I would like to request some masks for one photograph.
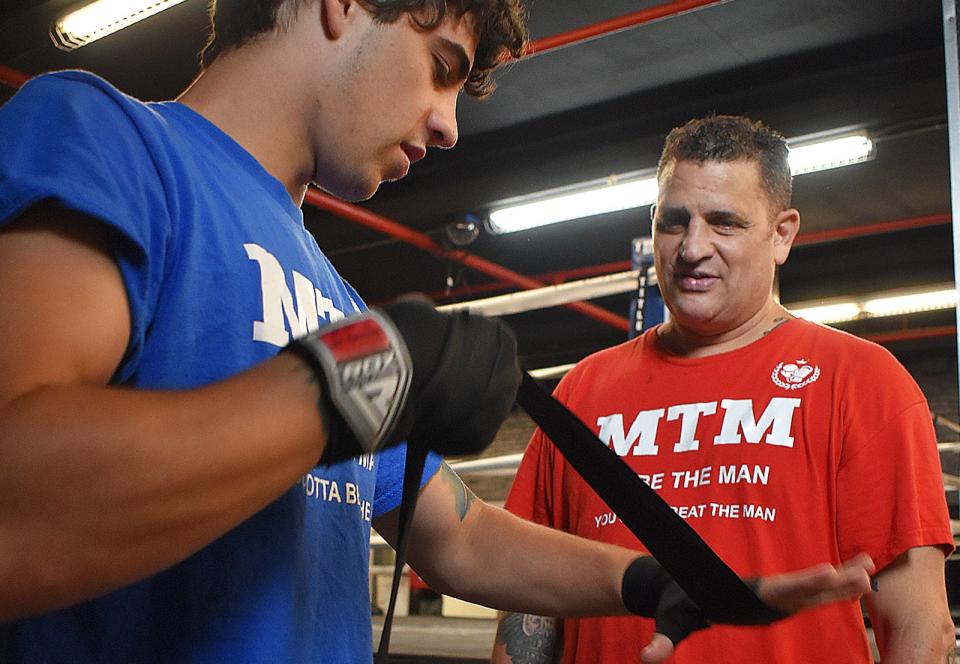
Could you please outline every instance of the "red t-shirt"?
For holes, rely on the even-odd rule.
[[[682,516],[742,578],[800,569],[824,562],[837,563],[862,551],[871,555],[880,570],[910,546],[939,545],[950,551],[952,540],[933,428],[925,398],[905,369],[881,346],[796,318],[745,348],[694,360],[670,355],[659,346],[654,331],[585,359],[562,380],[555,393]],[[711,662],[866,663],[871,661],[859,604],[852,601],[808,611],[768,627],[714,627],[693,634],[680,644],[671,662],[678,664]],[[505,506],[527,519],[588,538],[640,549],[640,544],[538,430],[532,437]],[[652,637],[653,623],[645,618],[626,617],[564,621],[564,662],[639,662],[639,653]]]

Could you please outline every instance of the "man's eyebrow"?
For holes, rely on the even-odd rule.
[[[472,64],[464,48],[458,43],[439,35],[438,38],[445,50],[449,51],[454,57],[456,61],[454,65],[456,80],[461,81],[466,80],[472,67]]]
[[[690,211],[684,206],[678,206],[658,205],[656,208],[656,216],[669,216],[671,217],[682,216],[690,217]]]
[[[739,223],[746,223],[747,219],[743,216],[732,210],[726,209],[714,209],[706,212],[704,216],[709,220],[715,221],[720,220],[727,220]]]

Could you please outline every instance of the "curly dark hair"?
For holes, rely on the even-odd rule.
[[[465,90],[472,96],[481,98],[490,94],[496,87],[491,74],[498,66],[511,57],[520,58],[528,38],[523,0],[358,0],[379,22],[392,23],[406,14],[418,29],[429,31],[440,25],[450,9],[458,18],[468,14],[474,19],[477,38],[477,48],[474,62],[465,84]],[[257,36],[284,24],[292,16],[304,0],[210,0],[208,10],[210,21],[209,37],[200,55],[202,67],[209,66],[220,53],[239,47]]]
[[[695,161],[701,163],[708,161],[727,161],[750,160],[758,163],[762,183],[773,206],[779,210],[790,208],[792,193],[792,178],[788,161],[788,147],[785,139],[780,133],[764,124],[746,117],[725,115],[715,115],[693,120],[672,130],[667,137],[658,167],[658,180],[669,165],[681,161]]]

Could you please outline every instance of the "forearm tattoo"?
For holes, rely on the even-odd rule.
[[[448,485],[454,494],[456,501],[456,509],[461,522],[464,520],[471,506],[476,499],[476,495],[466,486],[458,475],[444,462],[441,466],[441,475],[442,481]]]
[[[560,637],[561,621],[554,618],[507,612],[501,620],[497,630],[496,641],[504,646],[504,650],[514,664],[549,664],[558,661],[562,648]]]

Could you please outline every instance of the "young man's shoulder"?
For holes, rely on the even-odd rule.
[[[93,73],[81,70],[61,70],[41,74],[27,81],[17,93],[17,97],[58,106],[81,103],[100,104],[107,102],[129,106],[146,106],[143,102],[123,93],[109,82]]]

